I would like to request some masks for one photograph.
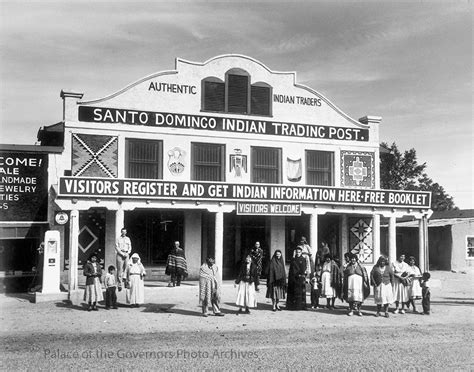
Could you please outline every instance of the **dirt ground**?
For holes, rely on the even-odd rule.
[[[174,370],[178,369],[237,370],[341,370],[352,369],[387,370],[474,370],[472,334],[474,330],[474,272],[456,273],[438,271],[432,273],[432,314],[428,316],[411,313],[392,315],[388,319],[375,317],[375,307],[371,296],[363,306],[364,317],[347,317],[344,303],[336,302],[337,310],[320,310],[271,312],[271,303],[264,298],[264,285],[259,296],[259,306],[248,315],[236,315],[235,297],[236,290],[231,283],[224,283],[222,307],[225,317],[202,317],[198,303],[198,288],[196,282],[187,282],[178,288],[166,288],[160,283],[149,283],[145,290],[146,304],[139,308],[130,308],[123,304],[118,310],[106,310],[102,308],[97,312],[87,312],[79,297],[72,305],[61,301],[33,304],[23,295],[1,295],[1,370],[38,369],[143,369]],[[119,294],[119,302],[124,303],[124,293]]]

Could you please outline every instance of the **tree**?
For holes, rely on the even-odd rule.
[[[380,183],[382,189],[425,191],[432,191],[431,209],[437,211],[457,209],[455,205],[452,197],[447,194],[442,186],[435,182],[425,173],[426,163],[418,164],[415,148],[406,151],[402,154],[395,143],[389,146],[388,144],[383,142],[381,146],[388,151],[380,153]]]

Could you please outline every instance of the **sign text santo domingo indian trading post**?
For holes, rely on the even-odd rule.
[[[157,112],[95,107],[85,106],[79,106],[78,121],[100,123],[123,124],[151,126],[214,131],[283,136],[305,138],[316,138],[334,140],[361,141],[369,141],[369,129],[316,125],[301,123],[288,123],[258,120],[250,120],[224,117]]]

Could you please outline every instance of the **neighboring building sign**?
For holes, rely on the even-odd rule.
[[[47,181],[48,155],[37,153],[4,151],[0,149],[0,221],[36,221],[43,222],[47,220]]]
[[[293,216],[301,216],[301,204],[295,204],[273,203],[255,203],[237,202],[236,215],[270,215]]]
[[[318,186],[289,186],[273,184],[253,184],[249,185],[212,182],[172,182],[155,180],[114,179],[92,178],[59,177],[59,196],[135,198],[150,199],[174,199],[225,200],[280,201],[286,201],[312,203],[320,203],[379,206],[398,206],[418,208],[430,208],[431,192],[424,192],[389,190],[355,189],[348,189]]]
[[[369,142],[369,129],[339,127],[298,123],[287,123],[256,120],[248,120],[226,117],[219,117],[156,112],[121,109],[84,106],[79,106],[78,120],[85,122],[123,124],[190,129],[252,134],[273,135],[289,137],[312,138],[335,140],[360,141]]]

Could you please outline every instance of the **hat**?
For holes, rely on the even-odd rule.
[[[140,259],[139,255],[137,254],[139,253],[136,253],[132,254],[131,258],[135,258]]]

